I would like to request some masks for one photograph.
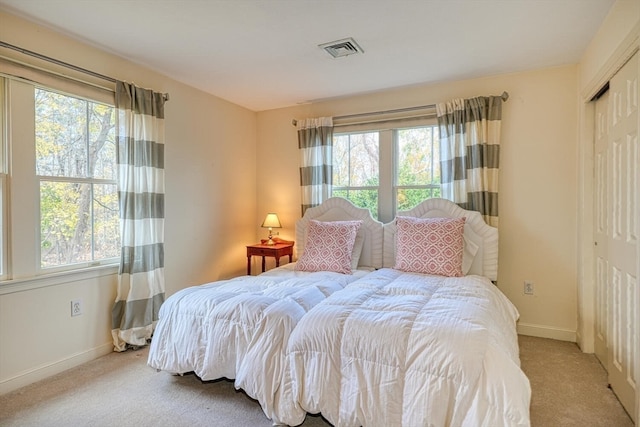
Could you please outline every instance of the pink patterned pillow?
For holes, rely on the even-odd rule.
[[[344,221],[322,222],[315,220],[310,220],[307,232],[307,236],[303,253],[296,263],[295,270],[302,271],[331,271],[346,274],[352,274],[351,264],[352,252],[356,237],[357,232],[363,221]]]
[[[466,218],[427,218],[397,217],[396,252],[396,263],[394,268],[402,271],[456,277],[462,276],[463,242],[463,232]]]

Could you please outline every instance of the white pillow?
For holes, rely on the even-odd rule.
[[[467,275],[472,265],[476,255],[479,249],[478,245],[470,239],[463,235],[463,245],[464,249],[463,250],[462,271],[464,275]]]
[[[363,249],[364,243],[364,234],[361,228],[357,232],[353,248],[351,260],[351,267],[352,271],[357,269],[360,257]]]
[[[363,221],[342,221],[322,222],[315,220],[310,220],[308,227],[304,251],[296,263],[295,270],[302,271],[331,271],[346,274],[352,274],[351,261],[357,232]]]

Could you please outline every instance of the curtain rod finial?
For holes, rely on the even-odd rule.
[[[296,119],[292,119],[292,124],[293,126],[297,126],[297,121]]]
[[[505,91],[504,91],[501,96],[501,97],[504,103],[505,102],[507,101],[509,97],[509,93]]]

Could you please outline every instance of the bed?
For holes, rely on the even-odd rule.
[[[274,418],[275,404],[282,400],[280,394],[284,363],[284,353],[289,335],[302,316],[315,305],[353,281],[382,266],[383,224],[373,219],[368,210],[357,208],[343,198],[331,198],[319,206],[307,210],[305,214],[296,224],[297,261],[255,276],[244,276],[186,288],[170,296],[161,307],[158,322],[150,345],[148,365],[158,370],[174,374],[195,373],[201,380],[233,379],[236,389],[242,389],[251,397],[257,400],[268,418]],[[339,273],[314,262],[313,250],[325,250],[330,243],[335,245],[332,251],[342,253],[340,268],[349,270]],[[335,232],[341,232],[337,240],[333,240]],[[306,262],[306,268],[299,267],[301,262]],[[348,234],[351,238],[344,241],[343,237]]]
[[[317,305],[300,320],[290,337],[286,353],[287,370],[283,393],[289,395],[289,406],[280,406],[277,418],[281,423],[295,426],[303,422],[306,413],[320,413],[336,427],[359,426],[529,426],[530,385],[520,367],[516,328],[517,310],[492,282],[497,279],[498,231],[486,225],[478,213],[466,211],[443,199],[428,199],[411,211],[399,212],[394,222],[384,225],[383,268],[352,282]],[[428,253],[442,262],[423,271],[425,251],[432,250],[430,238],[446,241],[442,246],[453,251],[444,255]],[[444,266],[450,259],[455,260],[453,271]]]

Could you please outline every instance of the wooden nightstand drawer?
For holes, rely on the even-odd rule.
[[[272,256],[274,255],[274,251],[270,250],[271,249],[259,248],[255,248],[255,249],[251,251],[251,255],[260,256]]]

